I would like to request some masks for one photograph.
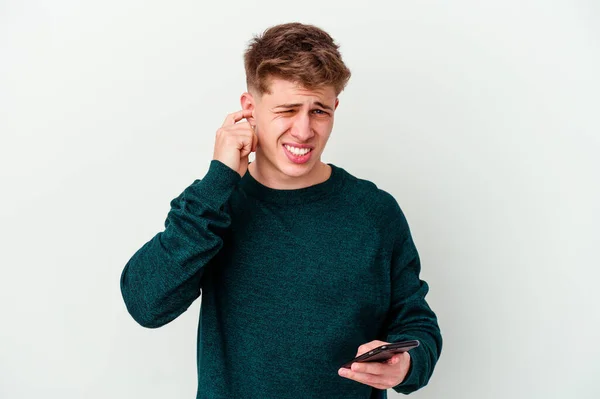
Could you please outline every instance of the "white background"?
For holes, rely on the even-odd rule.
[[[429,386],[413,394],[414,398],[598,398],[600,315],[599,258],[600,42],[600,7],[596,1],[401,1],[354,3],[338,1],[249,1],[229,2],[112,0],[99,2],[0,0],[0,320],[0,398],[193,398],[196,390],[196,332],[200,299],[175,321],[155,331],[138,326],[127,313],[118,287],[121,270],[136,250],[163,228],[170,200],[207,171],[213,152],[214,134],[227,114],[240,109],[239,97],[245,88],[242,54],[249,39],[273,24],[294,21],[317,24],[333,36],[354,76],[341,96],[334,129],[322,160],[332,162],[394,194],[406,215],[422,260],[422,277],[431,285],[428,301],[438,316],[444,339],[444,348]]]

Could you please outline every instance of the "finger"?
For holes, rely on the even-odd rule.
[[[255,152],[258,145],[258,137],[256,133],[254,133],[255,131],[253,127],[253,131],[252,136],[253,137],[252,144],[252,152]]]
[[[231,135],[237,137],[241,141],[245,141],[247,138],[250,151],[255,152],[259,142],[258,135],[254,131],[249,123],[250,122],[243,122],[226,128]]]
[[[216,133],[216,136],[228,137],[230,139],[235,139],[239,140],[240,138],[247,137],[251,142],[252,138],[253,131],[248,122],[242,122],[237,124],[219,128]]]
[[[381,377],[376,375],[364,373],[356,372],[348,369],[342,368],[338,373],[340,376],[357,381],[358,382],[375,387],[379,389],[385,389],[384,386],[385,380]]]
[[[399,363],[405,355],[403,354],[405,353],[399,353],[401,354],[396,354],[391,358],[386,361],[387,363],[388,364],[393,365]]]
[[[252,116],[252,110],[241,110],[227,115],[222,125],[222,127],[226,126],[230,126],[234,124],[244,118],[246,118]]]
[[[364,373],[368,374],[381,375],[385,374],[385,369],[391,365],[377,362],[354,362],[351,366],[351,370],[357,372]]]
[[[240,151],[240,156],[243,158],[247,156],[252,152],[252,148],[253,144],[252,138],[247,135],[239,135],[240,139],[239,141],[238,148]]]
[[[246,114],[251,113],[251,111],[247,110],[239,110],[239,111],[232,113],[228,114],[225,119],[222,125],[223,126],[229,126],[234,124],[243,118],[245,113]]]
[[[248,122],[240,122],[235,124],[222,127],[222,130],[224,130],[236,132],[242,131],[249,132],[253,132],[253,130],[250,123]]]

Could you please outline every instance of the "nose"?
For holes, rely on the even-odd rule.
[[[293,122],[291,130],[291,134],[294,138],[300,142],[308,141],[314,134],[311,127],[310,116],[308,115],[299,113]]]

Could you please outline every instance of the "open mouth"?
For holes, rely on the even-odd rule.
[[[299,164],[307,162],[310,158],[313,151],[313,148],[307,149],[300,149],[292,147],[287,145],[283,145],[284,151],[289,159],[293,162]]]

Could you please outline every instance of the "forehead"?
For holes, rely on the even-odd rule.
[[[278,78],[271,78],[269,88],[271,93],[264,93],[263,100],[269,103],[294,100],[294,102],[309,102],[318,101],[332,103],[334,102],[336,97],[334,89],[332,86],[326,86],[312,89],[308,89],[295,82]]]

